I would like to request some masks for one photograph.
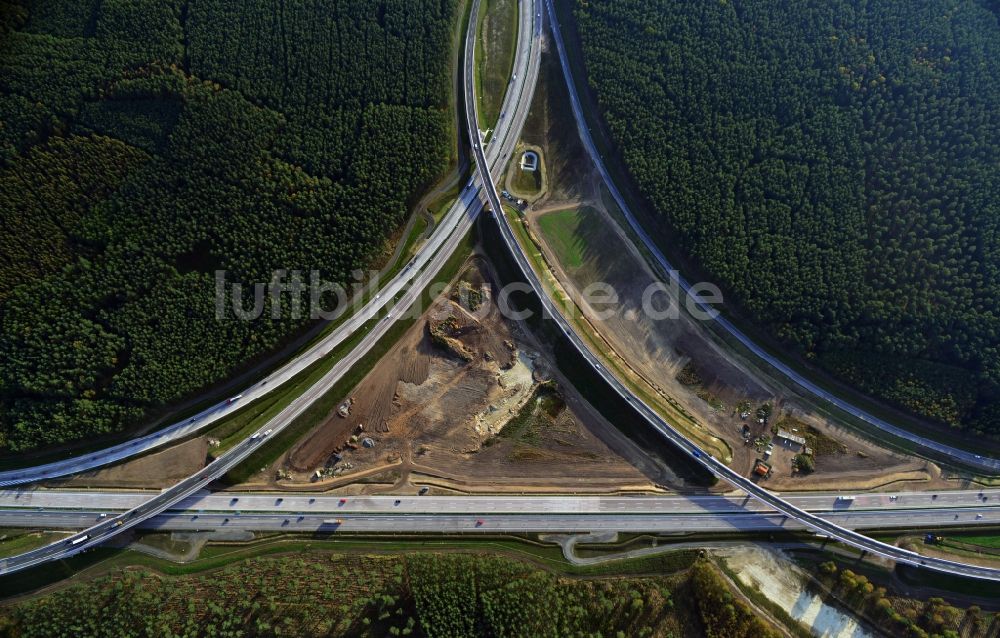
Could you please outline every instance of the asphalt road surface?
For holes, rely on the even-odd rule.
[[[775,513],[750,512],[692,513],[511,513],[470,512],[459,514],[386,513],[382,514],[348,513],[316,513],[292,511],[287,513],[231,513],[188,511],[163,513],[142,522],[139,528],[172,531],[209,531],[231,529],[258,531],[332,531],[386,533],[420,532],[434,533],[484,531],[498,533],[535,532],[593,532],[597,531],[674,533],[806,530],[807,526],[791,518]],[[1000,521],[1000,511],[996,508],[942,508],[933,510],[849,511],[824,513],[824,518],[844,529],[939,529],[952,525],[997,525]],[[0,526],[39,529],[78,529],[99,520],[99,512],[0,510]]]
[[[718,315],[715,320],[724,331],[737,340],[756,356],[811,394],[897,438],[957,461],[964,465],[994,474],[1000,472],[1000,460],[950,446],[918,435],[893,425],[874,415],[823,389],[771,354],[758,345],[723,316]],[[572,75],[552,0],[544,0],[549,15],[551,29],[561,63],[579,133],[586,149],[619,207],[633,230],[664,272],[672,279],[705,310],[710,309],[700,301],[698,295],[691,295],[690,285],[668,261],[637,220],[612,179],[594,142],[587,124]]]
[[[542,495],[520,496],[496,495],[459,496],[369,495],[347,496],[300,493],[213,493],[204,491],[172,504],[169,511],[260,512],[274,513],[293,512],[316,514],[344,513],[495,514],[597,514],[615,512],[630,514],[772,512],[771,508],[743,494],[725,495],[582,496],[578,495]],[[975,511],[1000,510],[1000,489],[947,491],[937,493],[915,492],[870,493],[854,495],[847,493],[805,493],[784,495],[785,500],[804,510],[815,512],[871,510],[877,512],[926,509]],[[0,508],[37,511],[72,510],[115,512],[137,508],[157,493],[147,491],[26,490],[0,492]],[[845,496],[854,496],[854,500],[844,500]]]

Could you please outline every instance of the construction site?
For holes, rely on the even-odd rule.
[[[646,455],[591,408],[561,377],[545,347],[538,343],[523,324],[506,320],[497,309],[496,285],[486,261],[475,257],[457,280],[341,403],[271,467],[272,488],[367,492],[464,491],[472,492],[655,491],[667,486],[682,487],[666,467]]]

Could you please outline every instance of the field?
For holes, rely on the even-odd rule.
[[[271,282],[276,270],[318,272],[325,281],[349,284],[355,271],[380,265],[400,237],[412,204],[449,167],[454,129],[450,81],[458,0],[401,2],[378,0],[281,4],[227,0],[81,2],[31,2],[0,25],[0,117],[0,204],[8,230],[0,240],[0,453],[22,453],[136,429],[267,356],[314,325],[284,300],[280,309],[259,304],[268,320],[241,320],[231,306],[258,308],[250,286]],[[216,296],[216,272],[225,272],[222,299]]]
[[[484,0],[480,10],[480,34],[477,44],[477,94],[479,98],[480,120],[490,129],[501,115],[501,107],[509,82],[513,66],[518,33],[518,0]]]
[[[535,171],[531,171],[523,170],[519,167],[519,163],[515,163],[511,168],[512,175],[508,182],[508,188],[514,196],[529,199],[536,197],[543,192],[544,184],[543,167]],[[543,164],[544,159],[541,160]]]
[[[586,233],[580,226],[588,223],[588,217],[598,214],[592,209],[584,207],[580,209],[569,209],[553,211],[538,216],[537,223],[547,243],[555,253],[560,264],[571,270],[577,270],[584,265],[584,252],[587,248],[587,242],[580,236]]]
[[[57,541],[66,536],[69,532],[45,531],[35,531],[20,529],[0,529],[0,558],[17,555]]]

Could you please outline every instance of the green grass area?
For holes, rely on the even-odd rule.
[[[545,213],[539,216],[537,222],[539,227],[545,238],[547,244],[551,247],[560,263],[566,268],[575,270],[583,266],[586,248],[583,238],[578,230],[586,213],[578,209],[567,209]]]
[[[538,194],[542,188],[542,170],[528,171],[520,169],[519,161],[515,158],[515,165],[513,172],[511,183],[511,187],[515,195],[530,197]]]
[[[399,253],[399,257],[393,265],[404,264],[415,254],[418,243],[424,236],[427,231],[430,224],[430,220],[418,211],[408,234]]]
[[[436,225],[439,223],[448,211],[455,203],[466,181],[461,179],[442,193],[429,204],[427,209],[434,219]]]
[[[0,558],[14,556],[49,544],[67,536],[69,532],[45,531],[36,531],[20,529],[5,529],[0,531]]]
[[[500,117],[503,100],[510,81],[516,50],[518,31],[518,0],[484,0],[480,9],[477,46],[475,78],[479,103],[480,121],[491,129]]]
[[[142,545],[174,555],[183,555],[191,549],[192,543],[187,540],[178,540],[171,532],[154,532],[152,533],[144,533],[139,540]]]
[[[974,535],[968,536],[957,536],[953,537],[954,540],[963,543],[990,549],[996,549],[1000,550],[1000,535],[986,535],[984,536]]]

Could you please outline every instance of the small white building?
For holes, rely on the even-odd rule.
[[[531,172],[538,170],[539,157],[537,153],[533,151],[526,151],[522,156],[520,166],[521,170]]]

